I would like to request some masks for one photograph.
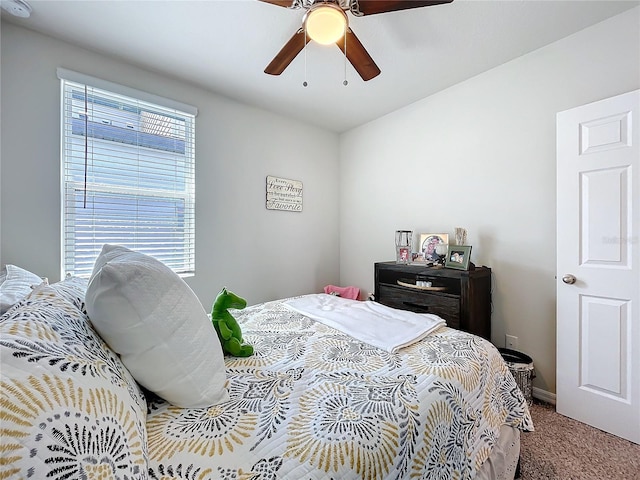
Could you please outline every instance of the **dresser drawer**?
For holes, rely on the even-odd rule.
[[[435,314],[446,320],[448,326],[475,334],[491,340],[491,268],[484,266],[470,266],[469,271],[438,267],[428,267],[412,264],[400,264],[393,262],[378,262],[374,264],[375,288],[375,298],[379,303],[396,308],[421,313]],[[431,282],[436,289],[424,289],[415,287],[419,281]]]
[[[455,328],[460,328],[460,298],[456,295],[439,294],[424,292],[409,291],[400,287],[380,285],[378,302],[391,307],[418,313],[428,313],[437,315],[446,320],[448,326]]]

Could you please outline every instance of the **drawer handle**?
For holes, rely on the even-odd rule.
[[[430,310],[430,307],[425,305],[421,305],[410,302],[403,302],[403,304],[410,307],[419,309],[424,311],[427,312]]]

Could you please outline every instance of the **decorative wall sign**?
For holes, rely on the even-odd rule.
[[[266,176],[266,208],[272,210],[280,210],[296,212],[301,212],[303,204],[303,183],[300,181],[271,176]]]

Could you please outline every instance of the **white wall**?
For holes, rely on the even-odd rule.
[[[503,347],[505,333],[519,337],[519,349],[532,356],[538,373],[533,385],[548,392],[555,392],[556,180],[555,145],[556,112],[639,88],[640,84],[640,8],[634,9],[478,76],[347,133],[341,137],[341,231],[341,283],[373,291],[373,262],[394,259],[394,231],[407,228],[417,232],[450,232],[457,226],[468,228],[473,262],[490,266],[494,272],[493,292],[492,341]]]
[[[197,106],[199,110],[196,133],[196,277],[186,279],[207,309],[221,286],[226,286],[247,299],[250,304],[291,295],[319,291],[325,285],[339,281],[338,186],[338,135],[235,102],[195,87],[3,22],[1,28],[1,218],[0,263],[14,263],[52,280],[60,278],[60,87],[55,68],[63,67]],[[267,174],[303,181],[303,213],[271,211],[265,209],[265,183]]]
[[[60,240],[59,211],[59,87],[54,68],[61,66],[197,106],[197,276],[188,280],[206,307],[223,284],[254,302],[317,290],[328,283],[360,286],[365,292],[373,290],[373,262],[394,259],[394,230],[411,228],[416,232],[452,232],[455,225],[468,228],[474,263],[490,265],[494,272],[493,313],[493,342],[502,346],[505,332],[519,337],[519,349],[533,356],[537,372],[536,387],[555,392],[555,114],[559,111],[635,89],[640,86],[640,9],[636,8],[345,134],[338,136],[215,95],[197,88],[2,22],[1,81],[1,263],[16,263],[55,280],[59,276]],[[268,173],[304,181],[304,213],[267,212],[264,207],[264,180]]]

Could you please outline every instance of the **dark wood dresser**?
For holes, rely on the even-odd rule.
[[[374,263],[375,281],[375,300],[387,306],[420,313],[429,313],[437,315],[446,320],[448,326],[475,334],[489,340],[491,339],[491,269],[487,267],[476,267],[467,271],[438,267],[430,267],[392,262]],[[431,282],[431,287],[417,286],[415,282]]]

